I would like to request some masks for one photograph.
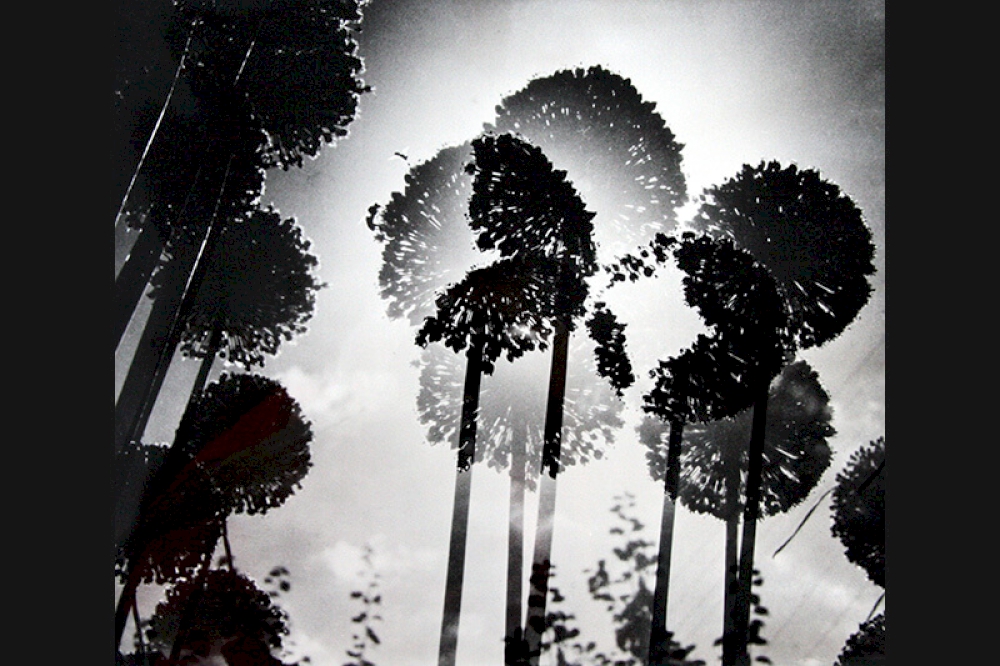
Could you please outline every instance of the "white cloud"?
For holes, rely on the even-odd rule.
[[[337,383],[321,376],[310,374],[297,365],[289,370],[280,374],[276,377],[300,403],[304,410],[311,415],[317,415],[327,413],[347,399],[348,393],[346,386]]]
[[[390,544],[386,535],[379,533],[368,542],[372,548],[371,562],[373,570],[383,577],[419,571],[434,571],[443,562],[443,551],[431,548],[423,548],[413,549],[405,544]],[[325,548],[318,556],[339,582],[353,582],[358,580],[366,569],[366,565],[363,560],[364,546],[340,540],[331,547]]]
[[[378,411],[388,399],[400,393],[399,377],[390,373],[369,370],[352,372],[338,370],[312,373],[296,365],[286,370],[275,374],[274,378],[285,386],[288,391],[301,405],[304,415],[319,429],[340,423],[350,418]]]

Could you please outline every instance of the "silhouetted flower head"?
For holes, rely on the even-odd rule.
[[[564,171],[555,170],[551,163],[539,148],[509,134],[483,136],[473,141],[475,160],[466,169],[475,175],[469,208],[472,227],[478,233],[477,246],[484,250],[497,249],[503,257],[514,257],[526,253],[534,253],[556,261],[567,270],[571,270],[582,278],[592,275],[596,270],[592,219],[595,214],[588,210]]]
[[[886,664],[885,614],[881,613],[870,620],[859,625],[859,630],[848,638],[834,665],[835,666],[874,666]]]
[[[836,433],[830,423],[832,416],[828,395],[819,383],[817,374],[802,360],[786,367],[772,383],[769,391],[763,457],[760,512],[762,517],[784,512],[804,500],[829,466],[833,454],[827,440]],[[733,418],[685,426],[681,455],[680,500],[692,511],[708,514],[724,520],[739,513],[744,502],[748,444],[750,440],[753,410],[748,408]],[[646,446],[650,474],[655,480],[663,481],[666,469],[668,425],[661,420],[647,417],[639,427],[640,442]]]
[[[474,236],[466,218],[473,179],[464,169],[473,158],[471,142],[443,149],[429,160],[413,167],[405,178],[406,187],[402,193],[394,191],[388,203],[374,214],[370,222],[378,241],[383,244],[382,261],[379,277],[382,298],[388,301],[388,315],[393,318],[405,317],[413,325],[417,326],[434,313],[436,296],[449,285],[459,282],[473,266],[484,259],[475,246]]]
[[[207,657],[213,645],[237,641],[242,643],[245,650],[250,641],[264,647],[268,653],[281,647],[283,637],[289,633],[287,613],[272,603],[271,597],[245,575],[225,569],[212,569],[204,577],[182,582],[168,589],[165,600],[158,604],[151,619],[147,635],[152,645],[168,654],[185,624],[188,630],[182,634],[182,646],[194,654]]]
[[[311,425],[303,416],[299,405],[277,381],[259,375],[223,373],[219,380],[210,384],[185,414],[178,429],[175,444],[179,455],[188,461],[186,467],[195,466],[204,470],[216,487],[223,491],[225,511],[230,512],[256,514],[281,505],[298,488],[311,466],[309,444],[312,439]]]
[[[620,247],[630,247],[650,239],[655,231],[674,225],[677,207],[685,202],[686,190],[680,166],[680,147],[651,102],[644,102],[629,80],[597,66],[586,70],[566,70],[534,80],[499,104],[496,123],[484,125],[486,135],[512,134],[539,149],[596,215],[595,250],[610,257]],[[380,283],[391,317],[406,317],[415,326],[432,313],[437,292],[460,280],[468,270],[483,262],[467,217],[472,189],[472,176],[464,170],[474,159],[471,141],[443,149],[431,159],[413,167],[407,175],[405,191],[394,193],[384,207],[373,207],[368,223],[384,247]]]
[[[537,347],[546,348],[545,340],[552,332],[552,320],[558,313],[556,296],[563,281],[557,263],[542,257],[523,255],[515,258],[504,259],[483,268],[473,270],[460,282],[446,289],[437,299],[437,313],[426,319],[417,336],[417,343],[423,346],[430,342],[442,341],[456,352],[468,346],[478,349],[484,372],[492,372],[493,362],[504,354],[510,361]],[[581,310],[586,291],[582,286],[569,292],[579,294],[571,305],[574,311]],[[572,299],[572,295],[562,295],[563,300]]]
[[[822,179],[816,170],[800,170],[794,165],[784,167],[773,161],[753,167],[745,165],[735,177],[704,192],[699,212],[692,223],[697,230],[732,239],[736,246],[746,250],[773,275],[784,300],[789,319],[789,331],[800,348],[821,345],[839,335],[868,301],[872,290],[867,277],[873,273],[874,246],[860,210],[837,186]]]
[[[685,233],[680,240],[660,236],[653,244],[655,263],[664,263],[672,253],[684,274],[683,285],[686,302],[697,310],[711,330],[711,335],[699,335],[692,345],[676,356],[661,362],[650,373],[656,384],[644,397],[643,409],[665,421],[704,422],[732,416],[752,403],[754,379],[774,377],[788,355],[790,345],[782,334],[785,320],[781,302],[770,275],[747,253],[734,247],[730,241]]]
[[[277,354],[280,344],[306,331],[305,322],[313,315],[316,291],[322,287],[314,272],[319,260],[308,252],[310,244],[293,218],[282,220],[278,212],[270,208],[264,210],[258,209],[225,225],[210,257],[208,270],[198,290],[179,348],[186,356],[201,357],[213,352],[210,342],[217,326],[221,337],[220,356],[249,370],[253,365],[263,365],[265,356]],[[158,295],[164,279],[154,275],[152,297]]]
[[[681,144],[677,142],[652,102],[645,101],[629,79],[599,66],[566,70],[531,80],[525,87],[503,99],[497,107],[495,123],[485,125],[485,130],[495,134],[512,133],[541,149],[557,170],[565,172],[590,209],[595,211],[595,241],[604,261],[615,254],[646,241],[657,231],[670,231],[676,222],[676,209],[686,201],[687,191],[681,167]]]
[[[305,157],[315,157],[322,145],[347,134],[346,126],[355,118],[359,96],[368,90],[360,78],[363,68],[355,33],[361,23],[363,2],[338,0],[277,0],[248,3],[209,2],[205,0],[177,0],[178,22],[171,40],[179,53],[192,29],[187,80],[199,101],[210,110],[240,109],[248,122],[262,131],[261,157],[265,166],[301,166]]]
[[[159,583],[189,573],[199,563],[203,553],[213,547],[221,532],[221,521],[231,513],[263,513],[284,503],[296,490],[311,466],[309,446],[312,437],[311,426],[301,415],[298,403],[275,381],[261,376],[225,373],[192,402],[181,421],[175,441],[147,485],[140,508],[138,525],[122,549],[119,568],[123,572],[134,566],[142,568],[143,581],[155,578]]]
[[[833,522],[831,528],[833,535],[839,539],[845,548],[848,560],[864,569],[869,579],[880,586],[885,587],[885,508],[884,500],[885,480],[885,437],[880,437],[855,451],[842,471],[838,473],[832,499]]]
[[[595,356],[598,374],[608,380],[618,396],[622,396],[624,390],[633,384],[635,380],[630,359],[625,351],[626,342],[624,332],[626,325],[619,322],[615,314],[609,310],[604,302],[597,302],[586,324],[590,336],[595,342]]]
[[[509,470],[514,449],[523,450],[526,461],[526,481],[531,489],[540,469],[549,367],[550,360],[536,351],[512,363],[498,362],[492,374],[483,378],[480,394],[475,462],[484,462],[496,470]],[[563,422],[560,469],[603,457],[605,449],[613,443],[615,431],[622,425],[621,414],[624,405],[595,371],[591,343],[582,336],[571,337]],[[437,344],[431,344],[422,353],[418,408],[421,422],[428,426],[428,439],[431,443],[448,442],[453,448],[458,446],[458,426],[462,406],[464,361]]]
[[[217,214],[225,220],[253,205],[261,194],[265,168],[302,166],[304,156],[315,157],[322,145],[348,133],[346,128],[356,115],[359,96],[370,89],[359,79],[363,68],[354,31],[360,26],[362,2],[335,0],[278,0],[249,3],[178,0],[155,23],[163,33],[147,37],[147,41],[164,41],[172,53],[171,67],[183,63],[166,112],[144,159],[124,213],[130,225],[155,224],[165,240],[172,231],[183,236],[184,227],[204,225],[207,215],[185,216],[192,195],[206,200],[209,196],[192,188],[210,172],[232,154],[234,166],[226,180],[226,193]],[[118,60],[116,68],[116,139],[140,146],[127,161],[130,173],[120,175],[123,191],[156,124],[148,116],[157,116],[170,82],[159,79],[155,100],[149,101],[133,65]],[[157,104],[156,114],[142,107]]]
[[[124,549],[119,550],[115,565],[116,576],[123,582],[134,569],[139,582],[163,585],[193,576],[198,567],[202,565],[205,551],[214,548],[222,533],[222,524],[212,516],[189,515],[182,518],[174,518],[169,521],[163,520],[156,531],[151,531],[138,552],[131,555]]]
[[[168,258],[188,252],[197,252],[198,239],[211,219],[213,210],[217,219],[231,219],[254,206],[262,194],[265,171],[260,159],[259,148],[265,136],[258,130],[231,124],[225,154],[215,154],[214,149],[223,147],[222,138],[211,130],[206,119],[200,116],[188,117],[168,114],[159,129],[139,172],[123,213],[130,226],[155,225],[167,246]]]
[[[160,494],[169,472],[164,470],[165,465],[176,466],[176,458],[169,464],[171,448],[147,445],[137,446],[133,444],[125,448],[121,457],[127,461],[122,467],[122,473],[130,473],[131,482],[141,482],[137,502],[140,508],[136,529],[124,543],[120,544],[115,566],[116,573],[123,581],[130,572],[136,574],[141,582],[163,584],[192,574],[201,563],[205,550],[213,548],[221,533],[221,525],[218,520],[221,510],[217,491],[198,474],[188,470],[177,479],[169,494]],[[138,456],[150,459],[144,475],[136,467]]]

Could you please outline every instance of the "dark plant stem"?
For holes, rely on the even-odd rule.
[[[722,642],[723,654],[722,664],[732,666],[735,660],[736,639],[735,626],[735,598],[738,587],[738,572],[739,526],[741,487],[741,451],[725,451],[723,457],[724,472],[726,481],[726,507],[725,528],[726,526],[723,617],[724,621]]]
[[[183,262],[173,273],[172,281],[156,300],[115,406],[115,429],[114,456],[118,455],[130,441],[138,441],[142,435],[194,304],[197,291],[206,274],[212,252],[224,225],[215,223],[232,160],[230,155],[218,189],[214,207],[197,253],[191,251],[186,254]],[[130,515],[116,516],[116,539],[121,543],[131,530],[136,516]]]
[[[759,380],[760,384],[755,402],[748,457],[746,501],[743,518],[743,531],[740,547],[738,590],[735,600],[736,666],[750,666],[747,639],[751,601],[755,536],[760,504],[764,440],[766,425],[766,413],[768,398],[769,381]]]
[[[876,601],[868,615],[865,620],[867,623],[874,615],[876,610],[880,604],[884,601],[885,595],[885,591],[883,591],[880,596]]]
[[[190,49],[190,46],[198,20],[192,22],[182,56],[175,71],[173,81],[159,113],[157,120],[144,148],[143,152],[130,180],[115,219],[115,224],[117,224],[126,206],[127,202],[143,164],[154,141],[170,103]]]
[[[833,486],[824,492],[816,501],[803,518],[793,532],[771,556],[774,557],[782,551],[792,540],[799,532],[824,499],[834,490]]]
[[[139,648],[143,656],[144,663],[148,661],[148,657],[144,639],[143,640],[141,622],[137,602],[137,595],[135,590],[133,590],[131,603],[133,619]]]
[[[148,400],[156,395],[152,389],[157,375],[165,372],[183,330],[183,314],[191,309],[197,285],[191,278],[205,262],[200,262],[209,240],[218,235],[213,233],[214,223],[224,192],[230,164],[228,162],[217,190],[214,209],[194,211],[195,217],[204,212],[209,220],[199,238],[197,251],[192,247],[178,248],[169,270],[169,279],[155,301],[116,404],[115,417],[116,434],[115,441],[115,453],[121,452],[124,445],[140,436]]]
[[[511,453],[510,484],[510,500],[508,538],[508,556],[506,598],[507,602],[505,635],[509,641],[521,641],[522,631],[521,624],[522,602],[524,509],[525,489],[526,459],[525,440],[519,433],[513,437]],[[509,658],[504,661],[510,666],[513,662]]]
[[[725,564],[724,587],[723,664],[727,666],[731,666],[735,661],[734,651],[736,647],[735,640],[736,636],[735,627],[735,598],[738,587],[738,550],[739,518],[737,512],[726,518]]]
[[[132,316],[139,299],[144,291],[165,245],[165,231],[155,229],[153,224],[147,223],[116,279],[115,286],[115,318],[113,324],[114,328],[115,348],[117,348]],[[116,223],[121,216],[136,180],[158,131],[169,104],[190,49],[191,42],[200,21],[196,18],[191,24],[183,54],[176,70],[173,82],[158,118],[132,176],[115,219]],[[233,84],[234,90],[237,84],[256,41],[256,36],[248,48]],[[196,185],[201,171],[200,167],[193,180]],[[194,183],[186,196],[189,200],[194,187]],[[188,205],[185,200],[184,209]]]
[[[656,580],[651,612],[651,622],[648,663],[652,666],[666,664],[668,658],[669,636],[667,629],[667,606],[669,591],[672,538],[680,476],[680,461],[681,445],[684,426],[683,421],[675,420],[670,423],[667,464],[664,482],[664,502],[661,520]]]
[[[117,650],[120,646],[128,616],[130,612],[135,599],[136,592],[141,576],[140,572],[137,568],[134,560],[129,558],[129,568],[124,587],[119,597],[115,613],[115,646]]]
[[[548,582],[551,566],[551,553],[555,513],[556,481],[561,451],[561,436],[567,369],[569,338],[569,325],[562,318],[556,320],[554,328],[553,352],[544,430],[544,439],[541,474],[539,481],[539,504],[532,569],[525,621],[525,635],[531,666],[538,666],[542,635],[545,629],[546,602],[548,595]]]
[[[157,365],[155,379],[150,391],[149,398],[145,402],[133,437],[137,440],[141,438],[144,431],[171,362],[195,303],[200,286],[204,279],[216,245],[226,223],[217,221],[218,209],[222,198],[229,169],[228,165],[207,232],[183,291],[183,296],[177,311],[174,316],[165,348]],[[214,357],[214,352],[200,368],[198,380],[203,388]]]
[[[147,220],[115,279],[115,293],[113,331],[116,350],[133,316],[138,303],[150,280],[167,242],[171,227],[165,223],[159,224]],[[178,226],[186,212],[200,179],[203,167],[198,167],[175,222]]]
[[[184,262],[183,266],[176,264],[171,268],[171,276],[154,303],[130,365],[115,407],[115,454],[120,453],[128,443],[142,436],[138,432],[146,402],[156,386],[158,363],[164,354],[170,326],[171,313],[179,308],[183,295],[183,285],[180,280],[187,267],[194,263],[185,257],[176,256],[174,262]]]
[[[482,341],[471,343],[467,355],[467,363],[457,457],[456,478],[443,616],[442,620],[438,662],[439,666],[454,666],[456,658],[463,583],[473,465],[475,457],[475,445],[478,405],[482,372]]]
[[[185,413],[190,409],[195,401],[201,394],[204,390],[207,384],[210,373],[222,342],[222,326],[220,321],[216,319],[205,351],[205,355],[199,368],[199,371],[193,384],[187,405],[185,409]]]
[[[192,393],[196,390],[199,394],[204,390],[214,362],[222,343],[222,335],[223,333],[221,321],[217,318],[215,322],[199,372],[194,383]]]
[[[222,527],[222,539],[228,566],[230,572],[235,572],[235,569],[231,546],[228,535],[228,519],[224,517],[221,521]]]
[[[142,295],[146,288],[162,252],[164,245],[164,240],[156,224],[148,220],[143,226],[115,281],[113,334],[115,350],[118,347]]]

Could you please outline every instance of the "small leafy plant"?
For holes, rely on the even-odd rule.
[[[372,560],[373,550],[371,546],[366,543],[362,557],[366,569],[359,573],[367,582],[362,589],[352,591],[350,597],[362,605],[359,613],[350,619],[357,626],[352,638],[352,647],[345,652],[351,659],[342,666],[376,666],[364,656],[372,645],[379,645],[381,641],[375,630],[376,623],[381,622],[383,617],[379,614],[381,602],[381,595],[379,591],[379,574],[375,571]]]

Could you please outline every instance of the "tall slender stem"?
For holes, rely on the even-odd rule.
[[[134,558],[129,558],[129,568],[124,587],[120,595],[116,606],[115,619],[115,648],[119,648],[130,611],[135,598],[135,593],[141,577],[137,562]]]
[[[148,656],[147,651],[142,633],[141,621],[138,609],[136,590],[133,590],[131,603],[132,609],[133,620],[135,627],[136,635],[139,649],[143,656],[143,662],[148,663]]]
[[[524,509],[526,461],[525,441],[519,429],[513,436],[511,444],[510,499],[508,537],[508,553],[506,599],[507,600],[505,633],[509,649],[522,639],[522,603]],[[505,652],[505,663],[509,666],[515,662],[512,648]]]
[[[483,346],[481,337],[474,336],[475,342],[471,343],[468,351],[457,459],[456,478],[445,595],[440,638],[438,666],[454,666],[456,658],[463,583],[473,465],[475,458],[475,445],[478,405],[482,372],[482,358]]]
[[[736,639],[738,647],[736,658],[736,666],[749,666],[750,662],[747,643],[747,635],[751,602],[753,563],[756,527],[759,514],[764,442],[769,381],[759,381],[758,394],[754,404],[752,431],[748,454],[747,489],[743,520],[743,532],[740,551],[738,591],[736,598]]]
[[[158,347],[159,352],[156,356],[151,380],[140,393],[139,408],[131,419],[126,419],[116,439],[116,452],[121,450],[126,442],[141,438],[154,403],[184,329],[187,317],[193,307],[198,288],[207,270],[208,260],[220,233],[220,226],[216,220],[224,193],[233,157],[229,156],[208,226],[192,262],[175,311],[170,320],[167,336]],[[125,387],[122,388],[122,397],[126,397]],[[116,405],[116,418],[118,410]]]
[[[177,271],[177,289],[167,288],[154,307],[157,323],[148,322],[115,406],[115,428],[114,455],[118,456],[128,443],[141,438],[176,349],[189,314],[194,305],[196,293],[207,271],[210,257],[224,225],[215,223],[224,193],[233,157],[229,155],[216,198],[213,210],[197,253],[191,258],[186,259]],[[137,514],[134,508],[116,509],[116,542],[124,542],[133,527]],[[185,274],[188,279],[180,281]]]
[[[567,322],[560,318],[556,320],[554,328],[553,351],[544,432],[542,471],[539,482],[539,504],[532,569],[525,621],[525,635],[529,661],[532,666],[537,666],[541,648],[541,639],[545,629],[545,618],[549,576],[551,568],[551,553],[555,515],[556,481],[561,451],[561,437],[568,357],[569,329]]]
[[[228,534],[228,518],[223,518],[221,522],[222,524],[222,539],[227,562],[230,572],[235,572],[234,560]]]
[[[159,260],[172,228],[179,225],[185,215],[201,176],[203,167],[200,165],[193,178],[182,205],[173,223],[168,225],[165,221],[161,224],[147,220],[124,262],[115,280],[115,290],[113,332],[116,350],[134,314],[138,302],[146,288]]]
[[[175,72],[173,80],[167,96],[163,104],[153,129],[147,141],[139,161],[133,172],[115,219],[116,226],[125,208],[134,184],[157,134],[163,119],[168,108],[186,60],[197,23],[195,19],[190,27],[184,50]]]
[[[114,349],[118,348],[139,301],[146,288],[162,252],[164,241],[157,225],[147,220],[140,232],[115,280],[114,313],[113,327]]]
[[[187,405],[185,409],[185,414],[189,410],[204,390],[208,380],[213,364],[222,342],[222,326],[221,321],[217,318],[214,324],[205,350],[205,354],[200,365],[198,374],[193,384]]]
[[[667,606],[669,591],[672,539],[680,474],[680,460],[681,444],[684,426],[683,421],[673,420],[670,424],[667,464],[664,481],[664,502],[661,521],[656,579],[651,614],[651,623],[648,664],[653,665],[665,664],[668,657],[669,641],[667,627]]]
[[[732,666],[735,662],[734,651],[736,647],[735,640],[736,636],[735,627],[735,599],[738,587],[738,547],[739,517],[737,513],[726,518],[725,570],[724,575],[724,598],[723,655],[722,663],[726,666]]]

